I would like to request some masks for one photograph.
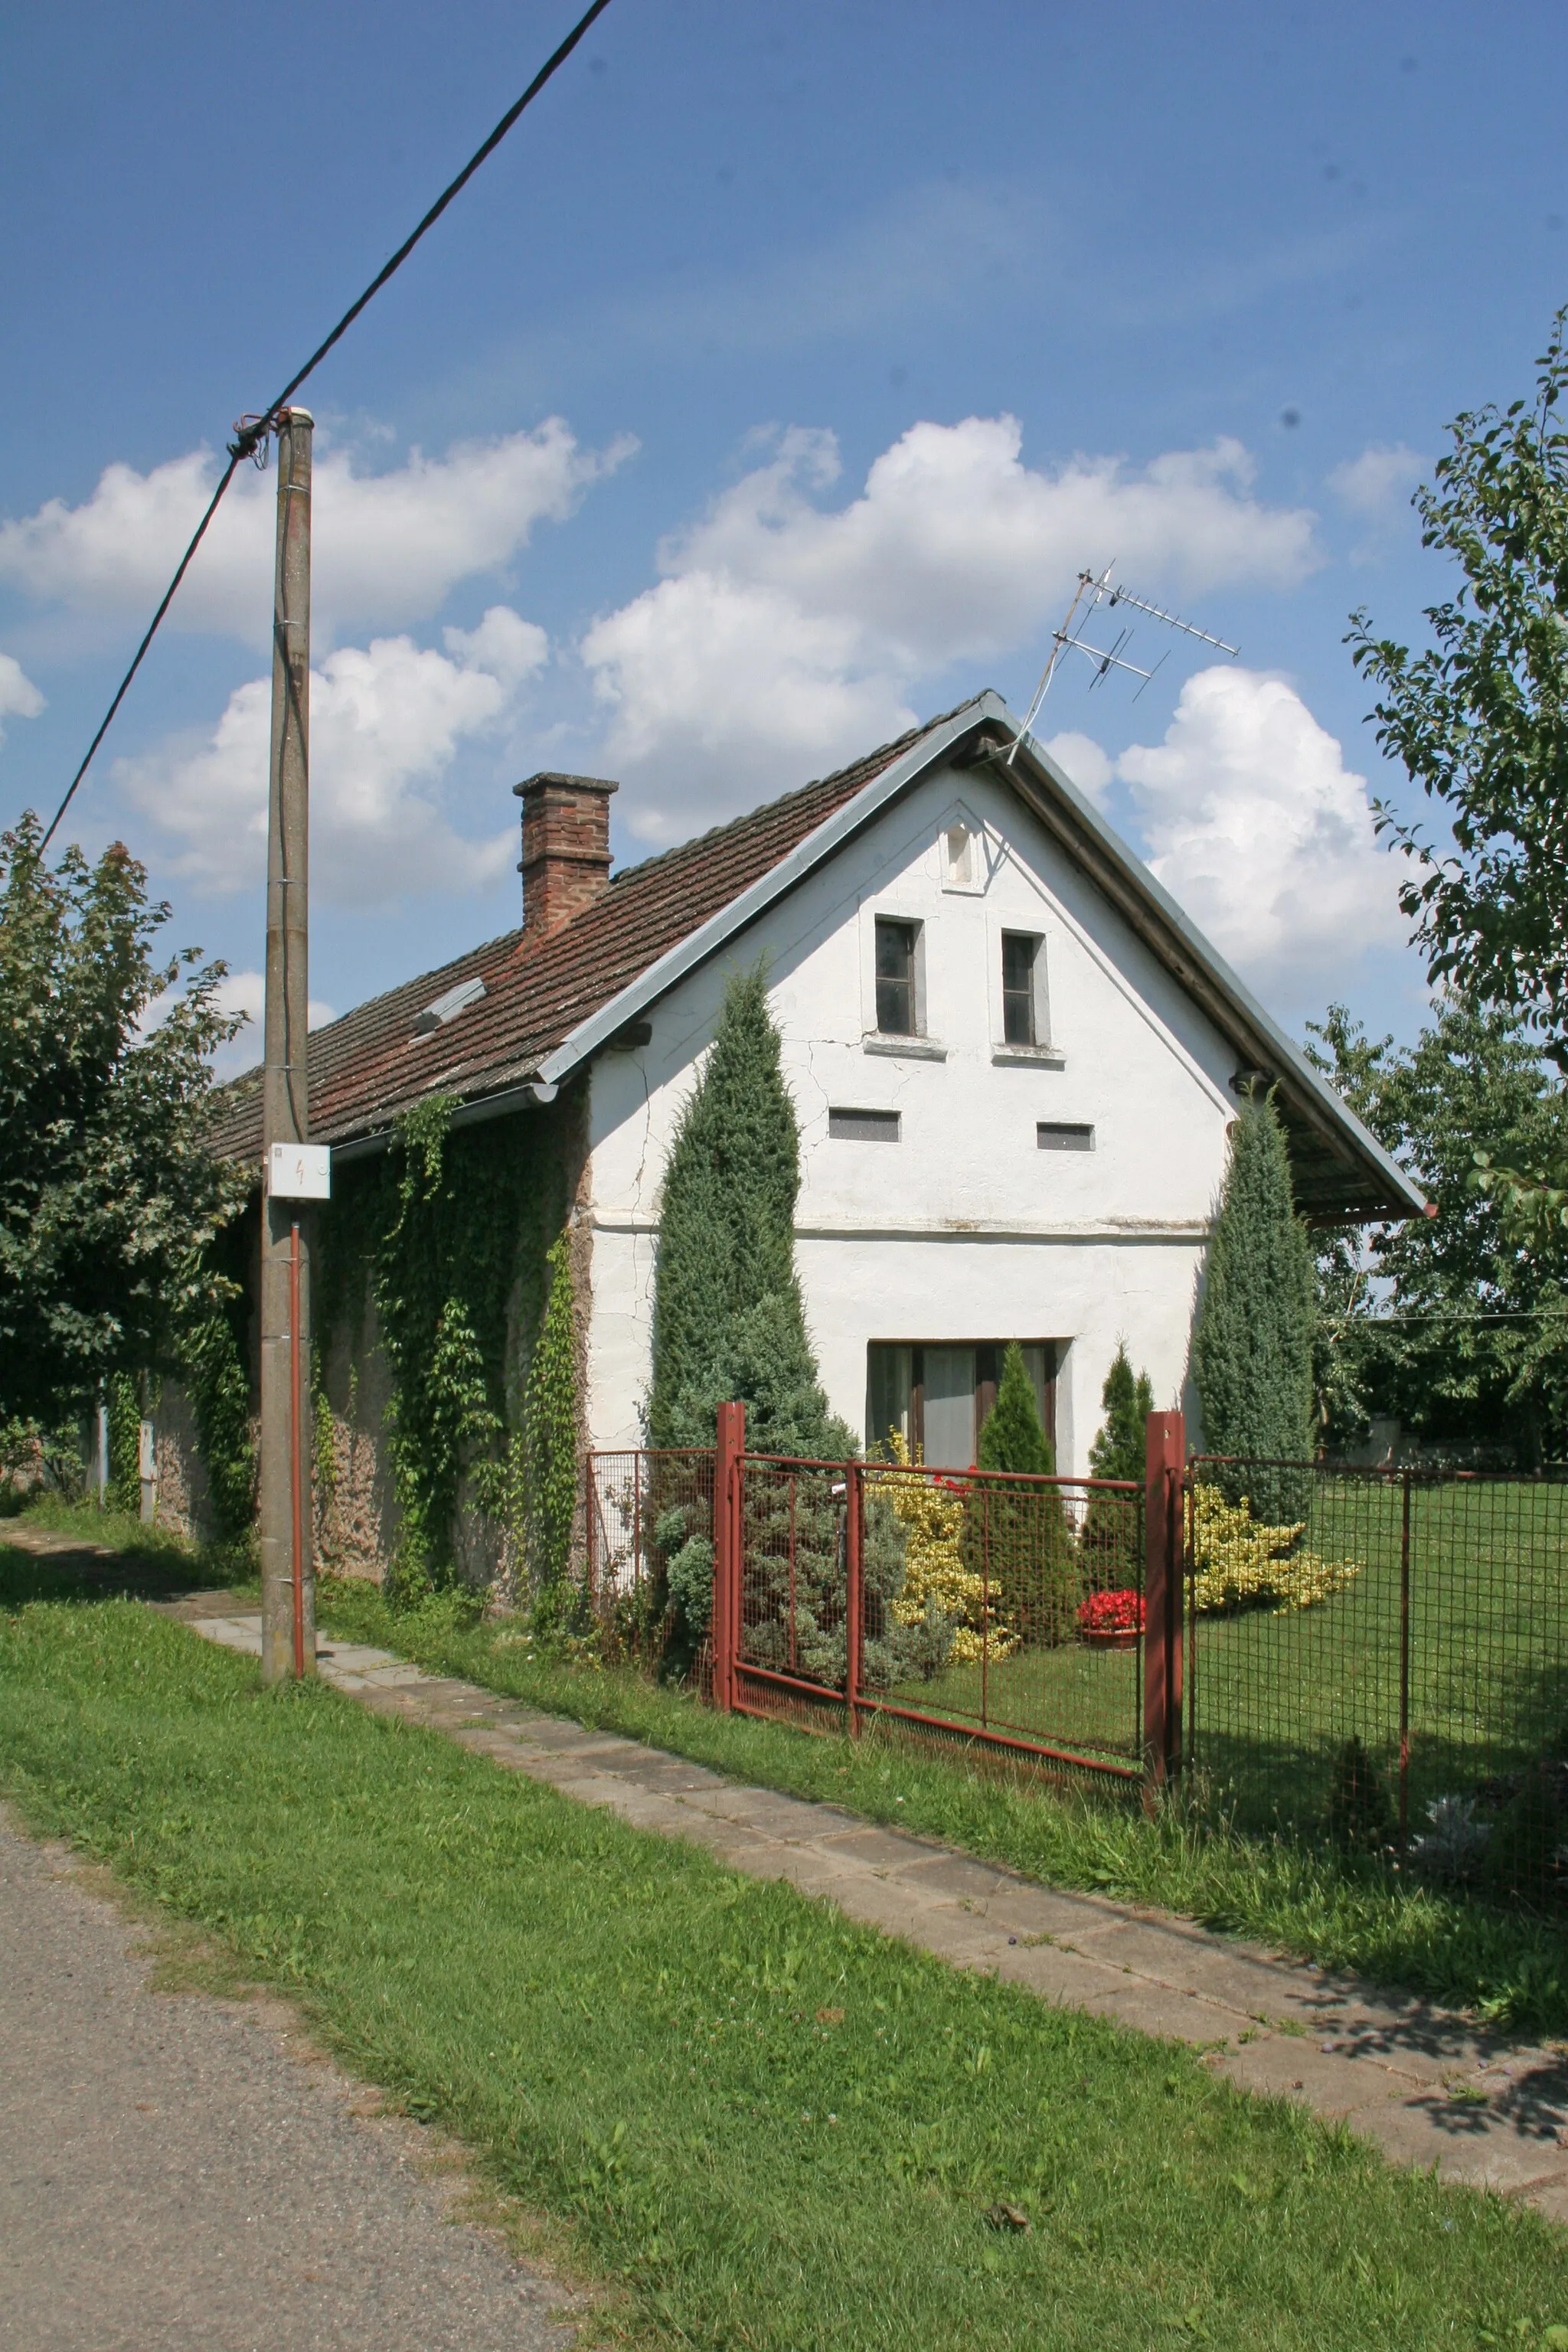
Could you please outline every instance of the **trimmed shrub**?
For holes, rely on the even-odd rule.
[[[1299,1469],[1256,1469],[1257,1461],[1300,1464],[1310,1460],[1312,1445],[1312,1346],[1315,1307],[1314,1264],[1310,1242],[1294,1210],[1284,1131],[1271,1099],[1250,1102],[1233,1127],[1230,1159],[1208,1249],[1205,1295],[1193,1346],[1193,1371],[1202,1413],[1204,1444],[1213,1454],[1243,1457],[1235,1467],[1215,1465],[1210,1475],[1233,1505],[1248,1494],[1258,1517],[1274,1524],[1305,1521],[1310,1506],[1311,1476]]]
[[[1089,1453],[1089,1475],[1095,1478],[1136,1481],[1141,1486],[1145,1473],[1146,1420],[1153,1406],[1152,1384],[1146,1372],[1134,1373],[1124,1345],[1121,1342],[1101,1390],[1104,1419]],[[1097,1586],[1109,1589],[1141,1584],[1141,1517],[1131,1499],[1091,1493],[1080,1541],[1087,1574]]]

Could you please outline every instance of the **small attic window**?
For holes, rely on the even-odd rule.
[[[942,838],[944,887],[967,891],[974,887],[975,846],[973,835],[968,824],[960,818],[954,820],[944,828]]]
[[[476,976],[456,985],[419,1012],[414,1025],[414,1034],[417,1036],[430,1034],[453,1021],[468,1007],[484,997],[487,992],[483,981]]]

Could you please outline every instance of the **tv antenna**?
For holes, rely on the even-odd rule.
[[[1087,570],[1080,572],[1074,595],[1060,625],[1053,634],[1046,665],[1005,763],[1013,765],[1020,741],[1030,731],[1067,649],[1076,649],[1089,660],[1095,670],[1089,690],[1093,691],[1114,668],[1137,677],[1142,681],[1132,698],[1135,702],[1169,656],[1164,655],[1148,670],[1125,657],[1132,630],[1122,627],[1109,648],[1092,645],[1079,633],[1102,601],[1110,611],[1123,604],[1236,658],[1239,649],[1200,627],[1118,585],[1110,585],[1114,561],[1099,576]]]

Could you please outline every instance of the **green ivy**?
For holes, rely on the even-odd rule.
[[[140,1505],[140,1438],[141,1405],[137,1381],[132,1374],[122,1371],[110,1374],[105,1390],[109,1431],[109,1501],[114,1508],[134,1512]]]
[[[365,1304],[373,1303],[392,1381],[388,1436],[401,1526],[389,1580],[393,1594],[410,1602],[450,1581],[456,1568],[454,1541],[466,1479],[479,1507],[506,1526],[536,1588],[568,1577],[575,1497],[577,1404],[572,1286],[566,1244],[565,1120],[530,1114],[451,1132],[452,1102],[436,1098],[404,1115],[381,1161],[346,1170],[319,1228],[315,1322],[322,1366],[330,1369],[337,1339],[347,1328],[353,1358],[362,1351]]]

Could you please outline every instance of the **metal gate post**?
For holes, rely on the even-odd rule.
[[[1152,1412],[1146,1420],[1143,1744],[1146,1784],[1157,1789],[1179,1768],[1182,1727],[1183,1601],[1182,1484],[1185,1456],[1184,1422],[1180,1412]]]
[[[714,1577],[710,1634],[713,1662],[713,1698],[717,1710],[732,1712],[734,1702],[734,1669],[741,1632],[741,1459],[744,1450],[744,1404],[726,1402],[718,1406],[713,1490],[713,1540]]]
[[[863,1659],[863,1529],[864,1480],[859,1465],[847,1465],[846,1475],[846,1601],[847,1671],[846,1690],[850,1736],[858,1738],[860,1728],[858,1705]]]

